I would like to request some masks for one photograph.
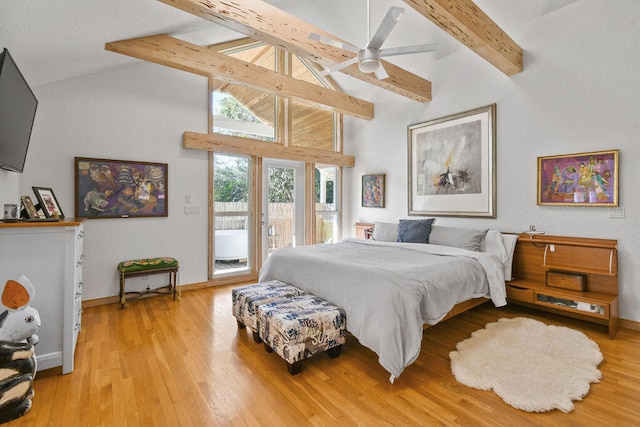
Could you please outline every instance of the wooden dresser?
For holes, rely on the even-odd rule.
[[[618,329],[618,283],[617,240],[538,235],[529,235],[525,233],[519,236],[513,260],[513,280],[507,283],[507,297],[510,302],[548,311],[607,326],[610,338],[614,338]]]
[[[82,298],[83,224],[81,220],[62,220],[58,222],[32,223],[28,222],[8,223],[0,223],[0,287],[9,279],[17,279],[21,273],[25,274],[33,284],[35,289],[35,297],[30,305],[39,311],[42,324],[38,333],[40,340],[35,349],[39,371],[60,366],[65,374],[74,371],[74,355],[77,339],[81,326]]]

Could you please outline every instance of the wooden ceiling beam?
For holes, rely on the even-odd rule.
[[[107,43],[104,49],[155,63],[223,81],[249,87],[275,95],[282,96],[330,108],[342,113],[369,120],[374,118],[374,105],[367,101],[280,74],[270,70],[226,55],[220,54],[210,49],[196,45],[165,35],[152,36]]]
[[[276,143],[247,138],[218,134],[205,134],[186,131],[183,135],[183,147],[185,148],[236,154],[253,155],[258,157],[300,161],[310,163],[328,164],[337,166],[350,167],[355,166],[355,158],[338,152],[293,146],[286,146]]]
[[[523,72],[523,57],[522,48],[517,44],[471,0],[403,0],[407,4],[493,65],[505,74],[509,76]]]
[[[354,53],[313,40],[308,38],[311,33],[321,34],[339,40],[334,36],[300,19],[261,0],[158,0],[164,3],[212,22],[225,26],[250,37],[284,49],[288,51],[310,59],[326,67],[332,66],[354,57]],[[431,82],[383,60],[383,65],[389,77],[383,80],[377,79],[373,73],[361,73],[356,64],[340,69],[343,73],[371,84],[423,103],[431,100]]]

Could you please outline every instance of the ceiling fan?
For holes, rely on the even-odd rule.
[[[365,48],[359,48],[347,42],[339,41],[323,35],[315,33],[310,33],[309,38],[329,45],[350,51],[357,54],[354,58],[335,65],[321,72],[323,76],[357,62],[361,72],[368,73],[373,72],[379,80],[389,77],[381,62],[382,57],[434,51],[437,45],[436,43],[423,44],[385,49],[381,49],[381,47],[403,14],[405,9],[398,7],[391,7],[385,16],[377,30]],[[369,9],[369,2],[366,7]]]

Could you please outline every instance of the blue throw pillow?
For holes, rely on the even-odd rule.
[[[435,219],[430,217],[430,219],[420,220],[399,220],[397,241],[400,242],[423,243],[429,243],[429,237],[431,230],[432,224]]]

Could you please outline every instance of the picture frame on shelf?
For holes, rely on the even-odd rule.
[[[34,192],[42,210],[46,218],[64,218],[64,215],[55,195],[52,188],[43,187],[39,187],[33,186],[32,188]]]
[[[385,208],[385,174],[371,174],[362,176],[362,207],[372,207]]]
[[[21,209],[21,216],[26,219],[38,219],[39,217],[38,211],[32,201],[31,197],[27,195],[21,196],[22,207],[23,205],[23,212]]]
[[[589,152],[572,154],[538,157],[537,204],[544,206],[580,206],[603,207],[619,207],[619,201],[618,191],[619,185],[619,150],[613,150]]]
[[[479,217],[496,218],[496,103],[486,106],[456,114],[408,126],[408,215]]]
[[[74,165],[75,187],[75,196],[74,201],[76,217],[92,219],[111,218],[156,217],[168,217],[168,164],[164,163],[75,157]]]

